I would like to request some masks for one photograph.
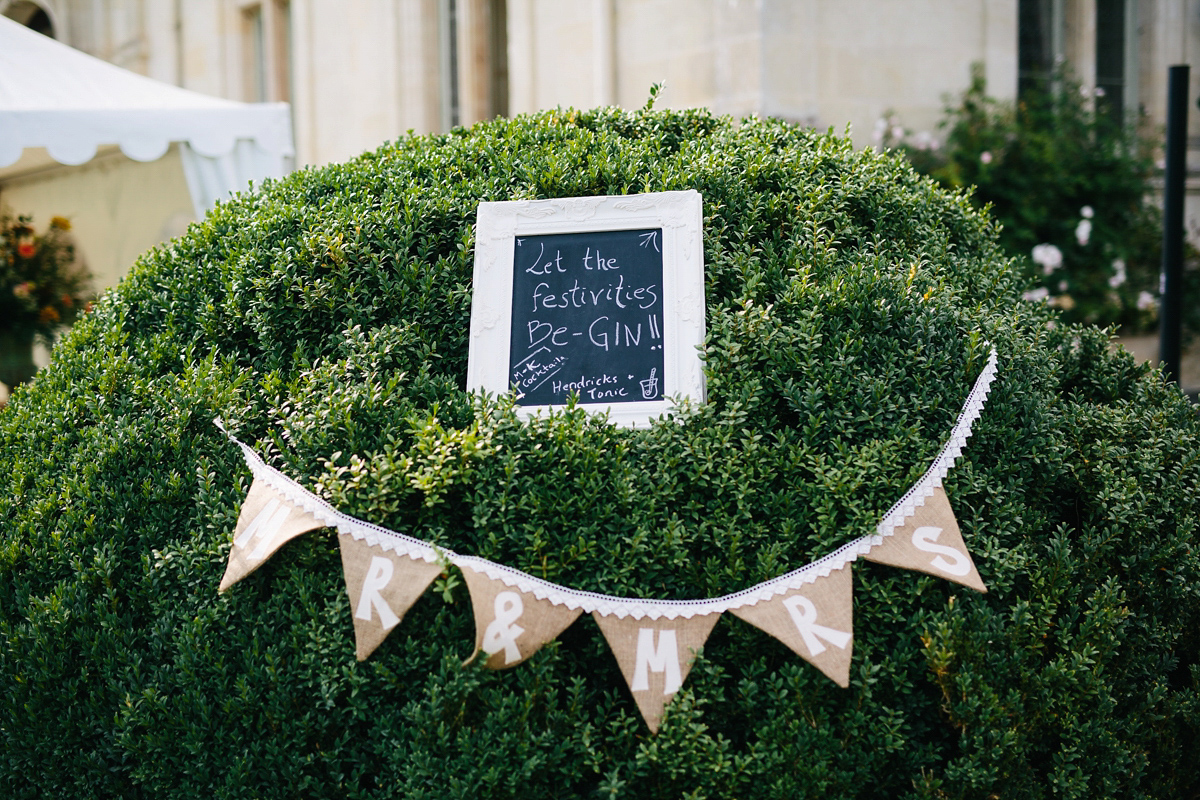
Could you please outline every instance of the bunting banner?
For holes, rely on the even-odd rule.
[[[776,638],[843,688],[848,687],[853,636],[852,631],[852,588],[851,569],[847,564],[806,586],[771,599],[730,609],[731,613]]]
[[[347,594],[349,598],[356,640],[356,658],[364,661],[402,620],[404,615],[443,570],[440,564],[387,551],[345,534],[338,536]]]
[[[327,526],[325,522],[319,520],[295,506],[266,480],[256,476],[247,497],[242,506],[236,526],[228,565],[218,589],[221,593],[258,568],[286,542],[306,532]]]
[[[657,732],[671,698],[679,691],[721,614],[728,612],[774,637],[841,687],[848,687],[853,646],[853,563],[857,558],[937,576],[983,593],[987,591],[966,545],[942,483],[962,451],[982,410],[998,366],[994,348],[965,402],[949,438],[921,479],[884,515],[875,530],[798,569],[733,594],[701,600],[660,600],[603,595],[562,586],[495,562],[434,547],[430,543],[348,516],[269,465],[253,449],[229,434],[219,419],[214,422],[241,450],[254,478],[236,524],[228,566],[218,590],[223,592],[259,567],[287,542],[308,531],[328,527],[337,530],[358,660],[365,660],[402,621],[408,610],[450,564],[461,571],[471,599],[476,628],[474,652],[468,662],[483,654],[483,666],[503,670],[524,662],[586,612],[595,619],[617,662],[639,712],[652,732]]]
[[[494,669],[503,669],[515,666],[532,656],[541,646],[555,639],[580,616],[583,610],[555,604],[548,600],[507,585],[504,581],[491,578],[465,561],[459,565],[472,601],[476,625],[476,638],[474,658],[481,651],[486,654],[485,666]]]
[[[638,619],[605,614],[595,611],[593,615],[612,651],[639,710],[652,733],[657,732],[666,706],[685,680],[695,659],[721,615],[715,612],[684,618]]]
[[[986,589],[967,550],[958,525],[944,490],[938,485],[931,497],[889,537],[881,537],[881,542],[862,555],[865,560],[931,574],[985,593]]]

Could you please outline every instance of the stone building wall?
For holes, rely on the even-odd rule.
[[[870,145],[877,121],[888,110],[911,131],[934,131],[946,100],[966,88],[973,62],[983,65],[991,95],[1012,100],[1017,94],[1019,10],[1023,2],[1044,5],[1055,21],[1055,48],[1086,86],[1096,82],[1097,0],[535,0],[38,0],[0,0],[0,12],[17,17],[39,7],[47,13],[60,40],[131,70],[212,95],[244,100],[287,100],[293,104],[299,164],[339,161],[409,131],[430,132],[492,116],[558,106],[643,105],[653,82],[666,84],[659,101],[665,107],[708,106],[719,113],[773,115],[821,128],[850,129],[858,145]],[[1154,125],[1165,122],[1166,67],[1200,52],[1199,0],[1128,0],[1129,107],[1143,107]],[[1191,131],[1200,138],[1200,113],[1192,113]],[[1200,94],[1200,68],[1193,73],[1194,95]]]

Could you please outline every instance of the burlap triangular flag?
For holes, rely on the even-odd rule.
[[[444,568],[439,564],[388,551],[346,534],[339,534],[339,541],[345,580],[355,632],[357,661],[364,661],[401,621],[406,613]]]
[[[283,495],[256,477],[241,508],[234,536],[234,541],[226,571],[219,586],[219,591],[224,591],[259,567],[286,542],[305,532],[326,526],[313,516],[288,502]]]
[[[947,496],[941,487],[936,487],[933,494],[902,526],[863,556],[866,560],[931,574],[966,586],[980,592],[987,591],[968,552]]]
[[[853,640],[852,631],[853,606],[851,569],[848,564],[809,584],[756,604],[730,609],[731,613],[777,638],[843,688],[848,686]]]
[[[657,732],[665,707],[688,676],[696,654],[703,646],[720,616],[718,612],[687,618],[659,619],[607,616],[592,612],[610,646],[641,714],[652,732]]]
[[[461,570],[473,603],[476,628],[475,654],[481,651],[488,655],[484,665],[493,669],[503,669],[517,665],[531,656],[544,644],[554,639],[582,613],[581,609],[569,609],[505,584],[465,565]]]

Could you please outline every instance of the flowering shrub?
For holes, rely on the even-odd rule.
[[[69,234],[70,222],[62,217],[53,217],[46,231],[38,235],[29,216],[12,217],[0,214],[0,333],[34,336],[39,335],[48,339],[63,325],[70,324],[87,304],[90,274],[77,258]]]
[[[975,69],[970,86],[943,119],[944,145],[925,134],[910,135],[892,117],[882,120],[876,134],[880,144],[900,147],[917,169],[948,187],[975,187],[971,201],[978,207],[988,206],[1001,225],[1000,243],[1024,270],[1032,286],[1024,297],[1059,307],[1068,321],[1120,327],[1124,333],[1145,332],[1157,324],[1158,280],[1161,264],[1161,213],[1151,201],[1154,141],[1142,130],[1113,114],[1100,88],[1092,91],[1062,74],[1057,93],[1028,95],[1015,105],[988,98],[982,72]],[[1184,323],[1192,332],[1200,330],[1200,310],[1193,310]],[[1188,293],[1193,297],[1200,288],[1200,277],[1189,270]]]

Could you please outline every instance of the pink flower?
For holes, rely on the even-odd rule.
[[[1089,242],[1092,229],[1092,223],[1089,219],[1085,218],[1080,220],[1075,230],[1075,236],[1080,246],[1086,246]]]
[[[990,164],[993,160],[993,156],[990,151],[983,151],[980,156],[980,161],[984,164]]]
[[[1050,275],[1062,265],[1063,257],[1061,250],[1054,245],[1049,243],[1042,243],[1034,247],[1032,251],[1032,260],[1041,266],[1044,275]]]
[[[1112,266],[1114,273],[1108,280],[1110,287],[1115,289],[1122,285],[1126,282],[1127,278],[1126,264],[1123,259],[1117,258],[1112,262]]]
[[[14,286],[12,290],[13,295],[19,299],[27,299],[32,296],[32,291],[34,287],[32,283],[28,282],[24,282]]]

